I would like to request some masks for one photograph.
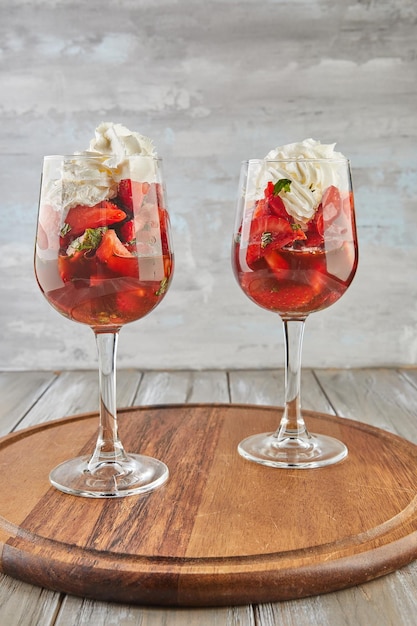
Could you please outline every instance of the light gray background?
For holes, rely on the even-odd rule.
[[[44,154],[72,152],[86,147],[100,121],[116,121],[153,138],[164,163],[176,254],[176,275],[166,299],[150,316],[121,330],[118,367],[163,368],[277,367],[284,363],[281,320],[248,301],[236,284],[230,266],[230,246],[240,160],[264,156],[273,146],[310,137],[336,144],[352,161],[360,245],[360,266],[354,283],[339,303],[307,320],[303,364],[316,366],[415,365],[417,356],[417,211],[417,4],[415,0],[199,0],[39,1],[1,0],[0,7],[0,287],[1,369],[92,367],[97,363],[92,330],[64,319],[49,307],[35,284],[32,263],[41,159]]]

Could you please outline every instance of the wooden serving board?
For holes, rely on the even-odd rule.
[[[301,470],[270,469],[244,460],[236,452],[238,441],[252,433],[275,430],[281,410],[261,406],[208,404],[141,407],[119,411],[120,433],[127,450],[156,456],[168,464],[171,478],[162,488],[150,494],[117,499],[89,499],[66,495],[49,486],[49,470],[64,459],[93,450],[98,423],[98,414],[76,416],[26,429],[0,439],[0,465],[3,482],[0,492],[0,565],[3,572],[21,580],[67,593],[98,599],[150,605],[208,606],[284,600],[332,591],[367,581],[399,568],[417,557],[417,446],[384,431],[351,420],[305,411],[308,429],[341,438],[349,447],[349,457],[340,464],[321,469]]]

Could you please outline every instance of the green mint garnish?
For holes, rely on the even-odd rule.
[[[287,179],[284,178],[277,181],[274,185],[274,195],[278,195],[281,191],[288,192],[290,191],[291,182],[293,182],[291,180]]]
[[[63,237],[64,237],[68,234],[71,229],[71,227],[68,223],[64,223],[60,231],[60,235]]]
[[[166,276],[165,278],[161,280],[159,288],[155,293],[155,295],[159,296],[164,294],[166,291],[168,287],[168,279]]]
[[[88,228],[80,239],[77,248],[79,250],[89,250],[96,249],[100,245],[103,233],[107,230],[107,227],[100,227],[94,229]]]
[[[95,250],[100,245],[103,233],[107,230],[107,227],[101,227],[94,229],[88,228],[81,236],[72,241],[66,252],[67,256],[73,256],[76,252],[85,251]]]
[[[272,233],[270,232],[263,232],[261,236],[261,248],[265,248],[266,246],[272,242]]]
[[[293,231],[299,230],[301,229],[301,225],[300,224],[292,223],[291,226]]]

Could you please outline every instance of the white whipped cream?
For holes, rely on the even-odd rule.
[[[303,223],[308,222],[313,217],[325,190],[332,185],[338,186],[337,169],[332,167],[332,160],[345,158],[341,153],[334,150],[335,144],[323,144],[310,138],[298,143],[288,144],[271,150],[266,156],[260,172],[256,181],[257,190],[263,193],[267,183],[271,181],[275,183],[282,178],[291,180],[290,191],[281,191],[279,194],[283,201],[287,212],[296,220]]]
[[[61,197],[59,201],[64,208],[69,210],[72,206],[81,205],[92,206],[106,199],[110,200],[117,195],[118,181],[114,179],[113,171],[102,162],[95,159],[91,159],[84,155],[80,155],[80,158],[65,161],[62,182]]]
[[[78,205],[92,206],[104,200],[110,200],[117,195],[118,182],[126,177],[141,182],[155,182],[155,168],[153,159],[142,159],[141,157],[157,157],[155,147],[150,139],[138,133],[131,131],[122,125],[102,122],[95,130],[95,137],[90,141],[89,150],[78,153],[64,161],[64,167],[59,178],[53,180],[45,175],[46,187],[43,191],[44,197],[48,203],[57,210],[64,209],[65,213],[72,207]]]
[[[106,164],[110,167],[117,168],[123,164],[128,156],[140,155],[156,157],[156,151],[152,141],[148,138],[136,132],[132,132],[121,124],[116,124],[103,122],[95,129],[95,137],[90,142],[89,151],[106,157]]]

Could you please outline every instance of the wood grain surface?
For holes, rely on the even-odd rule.
[[[167,463],[171,472],[169,483],[150,495],[112,500],[93,500],[65,495],[49,486],[48,471],[59,462],[92,449],[99,419],[95,413],[49,422],[5,436],[0,442],[0,465],[9,477],[0,495],[0,516],[1,566],[4,572],[18,579],[60,591],[101,600],[155,605],[190,606],[228,605],[293,599],[340,589],[370,580],[402,567],[417,556],[416,474],[417,446],[401,438],[371,426],[317,412],[305,412],[310,429],[339,437],[349,446],[349,458],[334,466],[317,470],[275,470],[241,460],[236,451],[237,442],[250,433],[275,429],[278,413],[277,408],[220,403],[137,407],[120,411],[120,432],[127,449],[159,457]]]
[[[49,590],[0,573],[0,624],[10,626],[132,626],[309,626],[415,626],[417,610],[417,559],[398,570],[370,581],[333,592],[298,599],[254,604],[207,607],[160,607],[102,601]],[[336,369],[304,369],[302,376],[303,406],[314,411],[357,419],[399,435],[417,444],[417,370],[392,368]],[[280,405],[283,401],[283,371],[274,369],[214,370],[153,370],[120,369],[118,373],[118,407],[155,404],[232,402],[265,405]],[[97,410],[98,400],[97,372],[88,370],[49,371],[0,371],[0,420],[1,434],[63,417]]]

